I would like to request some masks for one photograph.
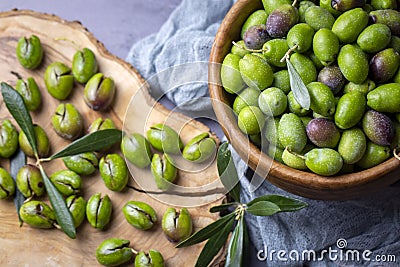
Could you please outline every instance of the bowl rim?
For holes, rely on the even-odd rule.
[[[246,135],[241,132],[237,125],[235,116],[229,106],[228,96],[226,92],[220,84],[220,66],[224,56],[230,51],[231,41],[238,38],[240,30],[232,31],[237,25],[242,25],[244,21],[252,12],[263,8],[261,1],[247,0],[238,0],[229,11],[223,20],[216,35],[209,58],[209,81],[208,85],[213,108],[222,129],[227,138],[243,160],[254,170],[260,175],[279,187],[294,194],[316,199],[336,199],[351,198],[367,194],[379,190],[396,182],[400,177],[400,161],[393,157],[374,167],[364,170],[352,173],[328,177],[309,172],[293,169],[272,159],[249,141]]]

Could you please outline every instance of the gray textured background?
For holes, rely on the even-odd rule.
[[[14,8],[21,9],[28,9],[57,15],[66,20],[75,20],[79,21],[94,34],[97,39],[104,43],[107,49],[112,53],[120,58],[124,59],[128,53],[129,49],[134,42],[158,30],[162,24],[168,17],[171,12],[181,1],[181,0],[111,0],[69,0],[65,1],[43,0],[0,0],[0,11],[6,11]]]
[[[0,0],[0,11],[7,11],[14,8],[21,9],[27,9],[56,15],[66,20],[76,20],[81,22],[88,30],[92,32],[97,39],[102,42],[111,53],[123,59],[126,57],[130,48],[133,43],[152,33],[157,32],[161,26],[181,0],[69,0],[65,1],[45,0]],[[244,260],[243,266],[265,266],[256,259],[256,253],[253,247],[250,251],[250,257]]]

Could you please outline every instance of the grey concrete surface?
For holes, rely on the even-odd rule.
[[[102,42],[111,53],[123,59],[125,59],[132,44],[146,36],[157,31],[168,17],[181,0],[69,0],[65,1],[49,0],[0,0],[0,11],[7,11],[14,8],[21,9],[27,9],[56,15],[64,19],[72,21],[75,20],[80,21],[88,30],[92,32],[97,39]],[[243,264],[244,267],[253,266],[263,266],[266,265],[257,260],[255,248],[251,247],[249,257],[245,258]],[[220,132],[215,123],[211,123],[210,127],[215,131]]]
[[[182,0],[170,0],[166,1],[160,0],[69,0],[65,1],[43,0],[0,0],[0,11],[6,11],[14,8],[21,9],[27,9],[57,15],[67,20],[75,20],[79,21],[94,34],[97,39],[104,43],[107,49],[112,53],[120,58],[124,59],[133,43],[158,30],[162,24],[169,16],[171,12]]]

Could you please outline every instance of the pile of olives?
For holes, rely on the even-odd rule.
[[[126,188],[129,178],[129,172],[125,160],[117,153],[110,153],[112,146],[101,150],[61,158],[66,168],[55,172],[49,176],[50,180],[65,199],[67,207],[71,213],[76,229],[86,219],[93,228],[104,230],[110,222],[113,211],[113,205],[108,194],[95,193],[86,201],[82,196],[82,176],[91,176],[98,170],[105,185],[109,190],[120,192]],[[121,146],[122,154],[131,162],[142,169],[151,164],[151,171],[158,187],[165,191],[177,176],[177,170],[172,159],[169,155],[181,153],[185,159],[195,162],[203,162],[211,158],[216,152],[216,142],[207,132],[196,136],[185,147],[176,131],[164,124],[152,125],[147,134],[148,140],[140,134],[125,134]],[[98,72],[98,65],[94,53],[87,47],[75,53],[72,60],[72,68],[61,62],[54,62],[47,66],[44,75],[44,83],[49,94],[57,100],[67,100],[73,89],[75,81],[85,85],[83,97],[88,107],[96,111],[103,111],[108,109],[112,103],[115,93],[115,85],[113,79]],[[14,195],[17,189],[26,199],[19,211],[22,221],[33,227],[47,229],[58,227],[53,209],[47,203],[35,199],[44,196],[46,192],[42,175],[38,167],[27,163],[18,172],[15,181],[5,169],[0,168],[0,198],[4,199]],[[135,266],[164,266],[163,256],[157,251],[151,249],[147,255],[143,251],[138,253],[128,248],[129,241],[116,238],[111,238],[100,244],[96,252],[96,259],[103,265],[114,266],[130,261],[135,253]],[[73,104],[64,102],[59,104],[51,118],[51,123],[55,132],[62,138],[72,141],[80,137],[84,131],[84,121],[79,111]],[[27,157],[35,158],[34,152],[23,131],[18,132],[10,120],[2,120],[0,124],[0,158],[10,158],[20,148]],[[192,234],[192,220],[188,210],[184,208],[179,211],[169,207],[164,214],[161,225],[167,239],[172,242],[180,242]],[[127,201],[122,210],[127,222],[137,229],[149,230],[158,222],[155,210],[146,203],[135,201]],[[28,69],[37,69],[42,63],[44,54],[40,39],[33,35],[29,38],[23,37],[19,39],[16,49],[17,58],[21,65]],[[31,76],[25,80],[17,73],[13,73],[18,77],[15,88],[21,95],[28,110],[36,113],[42,105],[42,96],[36,81]],[[40,126],[35,124],[34,127],[39,157],[43,159],[49,156],[51,148],[47,132]],[[93,121],[87,130],[88,134],[101,130],[117,128],[111,119],[104,119],[100,117]],[[165,154],[161,155],[152,152],[150,145]]]
[[[151,172],[157,187],[162,190],[168,190],[177,178],[178,170],[171,154],[182,154],[183,158],[189,161],[197,163],[202,163],[213,158],[215,154],[217,146],[216,142],[207,132],[197,135],[184,146],[178,133],[172,128],[165,124],[154,124],[147,132],[147,138],[139,133],[125,134],[121,144],[121,150],[129,162],[139,168],[145,168],[150,165]],[[162,154],[153,153],[151,147]]]
[[[241,40],[234,41],[230,52],[224,59],[221,70],[222,85],[228,93],[237,95],[233,103],[233,111],[237,115],[239,128],[257,145],[274,159],[291,167],[302,170],[308,170],[320,175],[327,176],[370,168],[381,163],[391,156],[391,150],[400,144],[400,22],[399,1],[393,0],[326,0],[314,1],[262,0],[264,9],[253,12],[244,23],[241,30]],[[291,88],[292,73],[286,66],[291,63],[309,92],[310,108],[301,106],[293,91],[298,88]]]

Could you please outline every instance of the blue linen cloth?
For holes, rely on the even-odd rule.
[[[247,202],[258,196],[269,194],[279,194],[298,198],[308,203],[309,207],[298,212],[283,213],[268,217],[246,216],[250,238],[259,253],[260,260],[264,260],[266,266],[400,266],[400,193],[398,188],[390,187],[379,193],[349,201],[320,201],[307,199],[290,194],[265,181],[255,192],[251,192],[251,185],[245,174],[249,172],[247,166],[233,150],[235,161],[241,180],[243,202]],[[149,79],[171,67],[186,63],[207,62],[214,37],[222,20],[234,2],[230,0],[183,0],[163,26],[158,33],[149,36],[133,45],[126,60],[132,64],[145,79]],[[185,113],[207,111],[211,110],[207,86],[207,71],[205,68],[196,79],[203,82],[171,87],[171,83],[158,80],[151,85],[159,88],[152,93],[157,98],[163,93]],[[391,254],[397,257],[395,262],[377,262],[378,259],[392,258]],[[178,75],[185,76],[185,69]],[[313,250],[316,254],[314,259],[312,254]],[[168,79],[169,72],[163,79]],[[279,250],[283,250],[278,258]]]

